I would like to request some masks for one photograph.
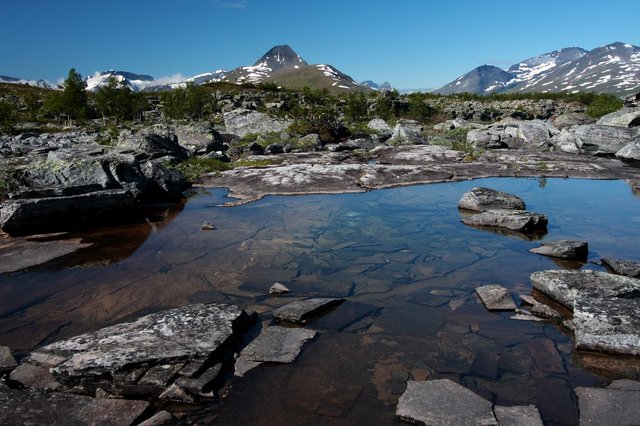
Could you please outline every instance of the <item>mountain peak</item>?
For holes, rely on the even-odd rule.
[[[289,45],[279,45],[272,48],[264,54],[261,58],[257,60],[254,66],[259,66],[269,68],[274,71],[291,68],[297,68],[308,65]]]

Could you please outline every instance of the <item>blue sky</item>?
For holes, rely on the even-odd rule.
[[[73,66],[84,76],[108,69],[118,69],[160,77],[178,74],[189,76],[209,71],[253,64],[265,51],[277,44],[290,44],[308,63],[329,63],[358,80],[390,81],[397,88],[438,88],[477,66],[487,63],[505,68],[523,59],[563,47],[576,46],[590,49],[617,41],[640,45],[637,20],[640,15],[640,0],[581,1],[431,0],[323,0],[110,0],[0,0],[0,75],[57,81]]]

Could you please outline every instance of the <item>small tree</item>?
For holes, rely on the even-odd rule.
[[[368,105],[367,100],[363,92],[357,94],[351,93],[347,96],[346,103],[344,108],[344,112],[345,118],[349,121],[353,123],[357,123],[365,121],[368,117]]]
[[[88,114],[88,105],[87,100],[86,85],[81,76],[73,67],[69,72],[67,77],[64,81],[62,86],[63,88],[62,92],[53,93],[45,102],[46,110],[51,114],[59,118],[64,116],[70,125],[73,119],[85,119]]]
[[[14,119],[15,111],[16,110],[15,105],[8,100],[4,99],[0,99],[0,133],[9,133],[13,119]]]
[[[96,92],[95,101],[97,110],[102,116],[104,121],[106,117],[113,117],[118,121],[122,121],[129,117],[133,116],[134,112],[134,96],[132,90],[123,83],[112,76],[107,80],[107,84],[100,87]]]
[[[162,98],[165,116],[171,119],[186,119],[195,120],[203,118],[209,113],[212,106],[212,99],[205,88],[196,85],[192,83],[188,83],[185,88],[177,88],[167,92],[163,93]]]

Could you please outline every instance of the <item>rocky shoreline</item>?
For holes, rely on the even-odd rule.
[[[76,133],[6,137],[0,140],[3,171],[19,172],[0,207],[0,228],[4,233],[0,254],[13,264],[0,267],[0,274],[21,269],[20,257],[34,249],[28,240],[14,237],[144,218],[146,209],[179,201],[190,182],[172,166],[191,158],[207,158],[226,163],[241,153],[245,162],[256,163],[266,159],[273,164],[219,171],[205,175],[200,186],[229,188],[230,205],[250,202],[272,194],[346,193],[417,184],[460,181],[486,177],[625,179],[634,191],[640,187],[640,113],[634,105],[592,123],[579,115],[549,120],[507,120],[489,125],[474,124],[458,118],[438,125],[437,133],[453,128],[467,129],[462,150],[432,143],[442,139],[426,133],[417,122],[401,121],[393,129],[377,119],[369,122],[370,134],[325,144],[318,135],[303,135],[307,140],[263,145],[241,142],[249,134],[279,133],[284,141],[287,123],[258,112],[243,109],[226,112],[224,132],[189,125],[170,129],[160,126],[120,134],[116,147],[99,146],[96,135]],[[232,373],[239,377],[263,363],[291,363],[319,334],[306,324],[346,301],[342,299],[302,299],[272,310],[273,320],[259,323],[257,314],[230,304],[195,304],[146,316],[35,349],[17,365],[8,348],[0,348],[0,373],[8,379],[0,384],[0,419],[3,423],[46,422],[51,420],[83,422],[87,415],[95,416],[96,425],[117,420],[125,424],[168,424],[176,419],[163,408],[172,403],[191,403],[215,397]],[[576,351],[637,357],[640,353],[637,316],[640,287],[637,263],[619,259],[602,259],[613,271],[540,271],[531,275],[532,295],[519,295],[517,305],[509,291],[494,283],[475,290],[483,304],[491,311],[513,311],[513,320],[549,321],[574,332]],[[471,410],[459,413],[457,424],[496,424],[506,418],[527,416],[533,425],[542,423],[536,407],[501,407],[448,380],[407,381],[406,391],[398,400],[397,417],[425,423],[453,414],[453,406]],[[554,218],[525,210],[526,202],[511,195],[476,187],[460,201],[462,222],[469,226],[521,234],[528,238],[545,232]],[[608,388],[577,387],[581,421],[596,421],[604,410],[617,406],[616,418],[622,424],[638,417],[640,391],[636,383],[613,382]],[[531,252],[566,259],[585,259],[586,242],[561,240],[546,243]],[[50,245],[36,256],[42,263],[82,247],[82,240]],[[539,293],[561,305],[570,315],[556,311]],[[45,408],[54,405],[65,409],[51,414]],[[449,395],[443,400],[433,400],[433,388],[440,396]],[[631,278],[616,274],[624,270]]]

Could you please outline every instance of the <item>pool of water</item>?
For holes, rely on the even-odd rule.
[[[224,424],[393,424],[395,407],[407,379],[451,378],[498,405],[536,404],[548,423],[573,424],[578,420],[573,387],[605,384],[613,377],[640,377],[636,361],[604,358],[573,353],[571,336],[554,324],[510,320],[507,313],[488,313],[474,295],[475,286],[500,283],[516,294],[531,294],[530,275],[534,271],[567,267],[602,269],[598,264],[567,265],[527,252],[541,241],[467,227],[461,223],[457,203],[463,193],[474,186],[484,186],[516,194],[526,199],[528,209],[549,216],[548,234],[537,237],[546,240],[566,238],[589,240],[591,263],[603,257],[618,257],[640,261],[640,201],[624,181],[485,179],[467,182],[414,186],[343,195],[271,196],[243,206],[221,207],[227,192],[221,189],[196,191],[180,209],[167,212],[164,220],[79,234],[94,247],[33,269],[0,276],[0,343],[23,355],[34,347],[158,310],[200,302],[228,302],[255,310],[268,322],[272,309],[295,297],[326,296],[347,298],[343,305],[307,326],[319,330],[321,336],[307,346],[295,365],[263,366],[231,382],[220,405],[185,409],[184,422],[217,421]],[[277,280],[293,290],[286,298],[269,298],[268,289]],[[202,231],[203,222],[214,224],[216,231]]]

